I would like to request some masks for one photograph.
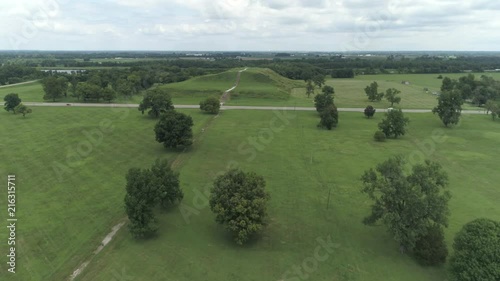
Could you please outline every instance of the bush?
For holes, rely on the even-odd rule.
[[[381,131],[377,131],[374,135],[374,139],[379,142],[384,142],[386,139],[386,135]]]
[[[218,114],[220,110],[220,102],[218,98],[214,97],[210,97],[205,100],[201,102],[200,103],[200,108],[201,110],[211,114]]]
[[[365,108],[364,113],[364,115],[368,118],[369,118],[373,117],[376,112],[376,110],[373,106],[369,105]]]
[[[454,253],[450,260],[451,280],[458,281],[465,281],[500,280],[500,222],[487,219],[478,219],[468,223],[456,234],[453,245]]]
[[[427,233],[418,239],[415,245],[413,252],[415,257],[420,264],[427,266],[435,266],[440,265],[445,263],[448,253],[448,251],[444,239],[444,235],[443,231],[441,227],[437,225],[428,228]]]

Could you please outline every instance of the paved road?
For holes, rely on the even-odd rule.
[[[4,88],[16,86],[20,85],[33,83],[38,81],[40,80],[34,80],[30,81],[19,83],[6,85],[0,86],[0,88]]]
[[[95,107],[108,108],[112,107],[119,108],[137,108],[139,104],[118,104],[112,103],[110,104],[102,103],[50,103],[28,102],[23,103],[28,106],[39,107],[37,106],[46,107]],[[313,107],[286,107],[264,106],[222,106],[221,109],[224,110],[271,110],[302,111],[314,111],[317,110]],[[430,113],[433,111],[429,109],[404,109],[403,111],[407,113]],[[338,110],[341,112],[363,112],[365,108],[339,108]],[[184,109],[199,109],[199,105],[175,105],[175,108]],[[485,114],[484,110],[463,110],[462,113],[465,114]],[[377,109],[378,112],[386,112],[388,109]]]

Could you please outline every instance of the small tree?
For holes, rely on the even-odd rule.
[[[381,131],[389,138],[392,137],[397,138],[397,137],[405,135],[406,131],[406,128],[409,123],[409,119],[405,117],[401,109],[396,110],[391,110],[386,113],[386,118],[381,121],[378,126]]]
[[[158,122],[155,127],[156,140],[161,143],[167,148],[175,148],[179,146],[188,146],[192,145],[193,141],[193,135],[192,131],[193,121],[191,117],[182,113],[177,112],[173,110],[170,110],[163,114]]]
[[[369,101],[373,101],[372,102],[376,101],[380,101],[384,97],[384,93],[378,93],[378,83],[376,82],[374,82],[365,88],[365,92],[368,97]]]
[[[14,109],[14,113],[16,114],[19,113],[23,115],[23,117],[25,117],[27,113],[28,114],[32,113],[32,109],[28,108],[28,107],[21,103]]]
[[[500,280],[500,222],[482,218],[483,219],[477,219],[468,223],[456,234],[453,245],[454,252],[450,259],[450,272],[453,281],[467,281]]]
[[[149,109],[148,115],[157,119],[161,114],[174,109],[174,107],[170,97],[164,90],[156,89],[147,91],[144,97],[142,102],[140,104],[138,109],[144,114],[145,111]]]
[[[442,227],[436,225],[428,226],[427,233],[421,236],[416,242],[413,252],[415,257],[420,264],[427,266],[437,266],[445,263],[446,259],[448,255],[448,250],[446,244],[444,240],[444,233]]]
[[[337,108],[334,104],[330,104],[332,105],[327,106],[324,110],[320,112],[320,117],[321,119],[319,125],[318,123],[318,127],[328,129],[326,130],[330,130],[332,129],[338,125],[338,119],[339,117]]]
[[[311,80],[307,80],[306,89],[306,94],[308,98],[313,94],[314,94],[315,88]]]
[[[400,245],[401,252],[414,249],[417,240],[428,233],[428,228],[433,225],[442,226],[447,226],[447,218],[449,214],[448,204],[451,194],[445,189],[448,183],[447,175],[439,164],[428,160],[424,163],[413,166],[412,173],[408,175],[404,173],[406,163],[403,157],[395,156],[378,165],[375,170],[371,169],[365,172],[361,179],[364,185],[362,192],[367,194],[373,202],[371,214],[362,221],[367,225],[372,225],[379,221],[385,224],[393,237]]]
[[[364,113],[364,115],[368,118],[372,118],[376,112],[376,110],[373,106],[369,105],[365,108]]]
[[[221,176],[217,177],[212,188],[209,202],[211,209],[216,214],[216,222],[225,226],[232,233],[237,244],[243,245],[251,236],[259,231],[266,225],[267,211],[267,203],[270,197],[265,190],[265,181],[262,177],[254,173],[246,173],[240,170],[233,169]]]
[[[9,93],[11,94],[7,94],[4,98],[5,103],[4,105],[4,109],[7,111],[13,111],[15,114],[15,109],[20,103],[21,105],[21,100],[18,95],[19,94],[13,93]]]
[[[438,105],[433,109],[433,113],[438,115],[446,127],[450,125],[458,124],[461,115],[463,100],[461,94],[458,90],[443,92],[438,98]]]
[[[211,114],[218,114],[220,110],[220,106],[221,107],[219,99],[215,97],[210,97],[205,100],[201,102],[200,103],[200,108],[201,110]]]
[[[387,100],[387,101],[391,103],[391,107],[393,107],[395,103],[398,104],[401,102],[401,97],[397,96],[402,92],[394,88],[389,88],[391,89],[387,89],[386,92],[385,96]]]

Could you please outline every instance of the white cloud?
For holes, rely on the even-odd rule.
[[[123,0],[93,0],[73,2],[68,0],[20,0],[14,1],[0,0],[0,36],[19,35],[30,23],[47,42],[37,47],[39,41],[30,37],[31,43],[24,47],[28,49],[39,48],[74,49],[79,37],[90,49],[123,44],[122,49],[162,49],[169,46],[178,49],[192,49],[195,42],[198,48],[208,50],[221,48],[230,49],[241,46],[248,50],[288,49],[293,50],[344,50],[349,43],[363,38],[368,42],[356,45],[360,48],[379,50],[416,49],[476,49],[495,50],[500,42],[499,32],[500,20],[497,16],[500,4],[486,0],[444,0],[440,1],[428,0],[310,0]],[[10,49],[7,40],[0,40],[0,49]],[[176,44],[170,44],[169,40],[175,40]],[[222,43],[231,40],[231,45]]]

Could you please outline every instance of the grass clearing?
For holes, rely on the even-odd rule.
[[[0,273],[0,280],[65,280],[80,263],[89,257],[104,237],[118,221],[125,217],[123,204],[125,180],[124,175],[130,167],[149,167],[157,157],[168,159],[175,157],[179,153],[164,149],[162,145],[156,142],[153,129],[156,122],[152,119],[141,115],[136,109],[68,108],[53,108],[35,107],[31,115],[25,118],[3,111],[0,121],[0,128],[4,133],[0,142],[2,161],[0,165],[0,175],[16,174],[18,224],[17,231],[17,271],[15,277],[7,272],[7,264],[3,261]],[[109,122],[114,129],[110,132],[104,132],[101,143],[95,142],[90,149],[85,143],[88,139],[84,132],[93,132],[100,128],[100,122]],[[201,131],[201,127],[211,117],[196,110],[187,111],[179,110],[193,115],[195,126],[195,134]],[[61,182],[52,168],[54,161],[66,165],[72,170],[64,173]],[[0,205],[5,206],[7,197],[5,191],[1,191]],[[0,246],[0,253],[7,253],[7,244],[3,242]],[[1,231],[0,236],[1,241],[7,241],[7,232]],[[6,212],[1,212],[0,219],[6,221]],[[87,157],[77,157],[78,150]],[[99,140],[98,134],[92,138]]]
[[[466,115],[460,127],[446,130],[433,114],[406,114],[411,118],[410,134],[401,139],[378,143],[371,139],[382,114],[376,114],[374,119],[368,120],[358,113],[341,113],[339,127],[334,132],[316,129],[318,118],[314,112],[287,112],[295,116],[282,131],[271,136],[262,133],[276,117],[271,111],[225,111],[207,131],[188,161],[181,168],[181,185],[185,193],[184,204],[191,207],[202,204],[199,195],[216,174],[225,170],[229,163],[237,163],[244,169],[264,175],[271,198],[269,209],[270,224],[259,239],[246,247],[237,247],[223,229],[214,222],[214,218],[208,207],[202,208],[186,222],[177,207],[160,216],[159,236],[152,240],[134,241],[125,229],[119,232],[115,240],[89,265],[79,280],[109,280],[120,274],[134,280],[281,280],[285,272],[314,254],[317,238],[330,237],[341,246],[310,274],[311,280],[380,280],[439,281],[447,279],[445,267],[431,268],[420,267],[413,259],[399,253],[398,247],[387,234],[385,227],[365,227],[360,220],[369,213],[370,200],[360,192],[360,177],[363,171],[396,154],[411,155],[429,142],[436,129],[443,130],[447,140],[435,144],[435,149],[430,150],[429,157],[443,165],[450,178],[449,188],[452,192],[450,226],[446,231],[446,242],[451,246],[453,236],[464,223],[480,216],[500,220],[500,190],[495,186],[500,180],[496,167],[500,150],[498,146],[500,122],[494,122],[486,115]],[[253,160],[249,137],[263,138]],[[331,193],[330,208],[326,208],[329,189]]]

